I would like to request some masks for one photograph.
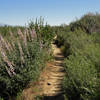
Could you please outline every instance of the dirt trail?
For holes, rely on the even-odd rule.
[[[43,91],[43,95],[48,96],[55,96],[60,93],[61,93],[61,84],[64,77],[64,71],[63,73],[64,69],[63,66],[62,66],[64,58],[64,57],[61,52],[61,51],[56,45],[52,44],[54,58],[54,62],[49,64],[48,65],[45,70],[45,72],[41,78],[43,81],[41,81],[42,86],[41,84]]]
[[[33,85],[28,88],[24,90],[23,95],[23,100],[34,100],[33,97],[37,95],[49,96],[53,96],[52,97],[57,95],[61,93],[62,92],[61,89],[61,84],[64,77],[64,69],[62,65],[63,65],[63,63],[64,57],[60,49],[61,48],[59,48],[54,44],[52,44],[53,53],[54,57],[54,61],[47,64],[45,68],[41,74],[40,77],[39,81],[35,87]],[[35,93],[34,91],[35,89]]]

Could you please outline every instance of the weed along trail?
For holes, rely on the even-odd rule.
[[[44,96],[44,99],[42,100],[64,100],[62,99],[53,99],[57,96],[62,93],[61,86],[64,76],[65,75],[63,65],[64,57],[60,49],[61,48],[59,48],[54,44],[52,44],[53,53],[54,57],[54,60],[53,61],[46,64],[46,66],[40,76],[40,77],[39,81],[35,87],[31,85],[31,86],[24,90],[23,95],[23,99],[26,100],[34,100],[36,99],[32,99],[38,95],[43,96]]]

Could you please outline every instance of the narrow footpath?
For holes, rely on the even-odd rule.
[[[64,77],[64,72],[63,63],[64,57],[62,53],[61,52],[60,48],[59,48],[54,44],[52,44],[53,53],[54,57],[54,61],[52,63],[48,63],[47,67],[46,68],[44,73],[41,75],[44,75],[40,77],[41,86],[43,90],[43,93],[42,94],[46,96],[55,96],[61,93],[62,92],[61,88],[61,84]]]
[[[22,96],[23,100],[35,100],[33,99],[36,95],[40,95],[45,96],[45,99],[43,100],[57,100],[59,99],[54,99],[53,98],[62,93],[61,86],[61,84],[64,78],[64,74],[65,76],[63,65],[64,57],[60,49],[61,48],[59,48],[54,44],[52,44],[53,53],[54,59],[52,62],[48,63],[47,64],[45,68],[41,74],[40,77],[38,84],[37,82],[35,87],[32,85],[31,85],[26,89],[23,91],[23,95]],[[48,97],[51,98],[53,99],[49,99],[48,99]]]

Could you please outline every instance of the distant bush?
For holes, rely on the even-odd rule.
[[[85,15],[81,18],[81,19],[71,23],[70,26],[71,30],[74,31],[76,29],[81,29],[87,33],[90,34],[94,32],[100,32],[100,14],[96,13],[97,14],[89,13]]]

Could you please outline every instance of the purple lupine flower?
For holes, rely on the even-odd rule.
[[[29,54],[29,52],[27,46],[27,34],[28,30],[26,29],[24,32],[24,42],[25,48],[27,52],[28,56]]]
[[[43,47],[43,44],[41,40],[40,42],[40,49],[44,48]]]
[[[4,57],[6,57],[5,53],[1,50],[0,50],[2,57],[6,58]]]
[[[40,26],[38,26],[38,30],[40,31]]]
[[[30,42],[31,38],[30,40],[29,30],[26,28],[25,32],[26,30],[26,36],[27,40],[29,40]]]
[[[23,55],[24,57],[24,55],[21,45],[19,41],[17,41],[19,50],[20,52],[21,59],[23,63],[25,62],[24,59]]]
[[[8,73],[10,77],[12,77],[12,73],[10,71],[7,66],[5,66],[6,70]]]
[[[24,38],[23,34],[19,28],[17,33],[20,39],[23,40],[24,40]]]
[[[14,49],[13,48],[11,44],[11,42],[10,44],[7,40],[6,42],[7,44],[10,50],[10,51]]]
[[[0,41],[4,42],[4,40],[1,34],[0,36]]]
[[[15,45],[13,41],[11,44],[10,42],[10,44],[12,48],[13,51],[15,49]]]
[[[5,50],[0,50],[1,52],[2,57],[5,63],[6,62],[10,68],[14,68],[13,67],[11,63],[8,59],[4,51]]]
[[[26,48],[27,46],[27,31],[25,29],[24,34],[24,44]]]
[[[13,40],[14,38],[14,36],[12,32],[10,30],[10,35]]]
[[[3,37],[0,35],[0,44],[2,47],[3,48],[4,48],[8,51],[10,52],[11,47],[8,46],[10,46],[7,40],[5,41]]]
[[[36,32],[33,28],[32,31],[32,36],[31,34],[32,38],[34,38],[36,37]]]
[[[6,55],[3,50],[0,50],[1,52],[2,57],[4,61],[5,62],[6,62],[9,67],[9,68],[6,66],[5,66],[7,71],[10,76],[11,76],[12,71],[14,74],[15,75],[14,69],[12,65],[13,65],[8,59]]]
[[[3,47],[4,45],[4,40],[2,36],[0,34],[0,46]]]
[[[5,48],[8,49],[6,50],[10,52],[10,49],[7,43],[8,42],[4,42]]]

